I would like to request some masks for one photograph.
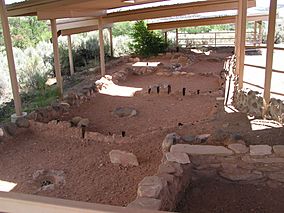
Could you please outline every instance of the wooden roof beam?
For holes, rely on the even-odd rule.
[[[88,18],[84,19],[72,19],[62,20],[58,20],[57,25],[57,30],[65,30],[77,28],[81,28],[85,27],[96,26],[98,25],[98,20],[93,18]]]
[[[99,17],[105,15],[106,15],[106,10],[69,10],[63,9],[65,10],[56,10],[51,13],[50,14],[50,10],[41,10],[37,12],[37,16],[39,20],[44,20],[57,19],[68,18],[87,17]]]
[[[62,36],[66,36],[76,34],[83,33],[87,32],[94,31],[98,30],[98,25],[94,25],[94,26],[81,27],[77,28],[62,30],[61,29],[61,34]],[[105,25],[104,28],[108,28],[112,26],[111,24],[109,25]]]
[[[57,8],[62,6],[66,6],[67,2],[69,3],[67,4],[73,4],[79,2],[76,0],[68,0],[70,1],[62,0],[28,0],[30,1],[19,2],[21,3],[16,3],[9,5],[7,5],[8,16],[22,16],[37,15],[37,11],[41,9],[46,9]],[[81,0],[81,2],[86,2],[91,0]]]
[[[133,3],[129,2],[125,2],[121,0],[79,0],[81,1],[75,0],[31,0],[9,5],[7,5],[8,16],[28,16],[37,15],[38,11],[50,11],[50,16],[54,11],[67,10],[78,10],[81,8],[84,10],[104,10],[116,8],[136,5],[155,2],[164,1],[166,0],[137,0]]]
[[[153,30],[170,29],[187,27],[200,26],[214,25],[221,24],[226,24],[235,23],[236,19],[237,16],[224,16],[222,17],[207,18],[195,19],[184,20],[165,22],[155,23],[149,24],[147,25],[149,30]],[[266,20],[268,19],[268,15],[258,15],[256,16],[248,16],[248,21],[261,21]]]
[[[117,22],[130,21],[150,19],[166,17],[186,15],[187,14],[194,14],[198,13],[218,11],[238,9],[238,0],[211,0],[209,1],[205,1],[188,3],[171,5],[156,7],[134,10],[119,12],[109,14],[103,18],[103,23],[113,23]],[[252,7],[256,6],[256,0],[248,0],[248,7]]]

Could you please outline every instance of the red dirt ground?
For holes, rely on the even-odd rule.
[[[69,120],[75,116],[79,116],[90,119],[90,125],[87,131],[95,131],[105,134],[115,134],[120,135],[121,131],[125,131],[130,140],[124,144],[108,144],[90,140],[81,140],[78,129],[59,127],[51,125],[34,123],[28,133],[18,135],[13,139],[0,144],[0,180],[14,182],[18,184],[13,191],[75,200],[123,206],[135,199],[138,183],[146,176],[155,174],[162,158],[161,145],[165,135],[174,131],[182,135],[212,133],[217,129],[222,129],[230,133],[240,132],[248,144],[265,142],[267,144],[283,144],[283,128],[256,132],[251,131],[249,122],[245,114],[226,114],[222,112],[222,103],[215,102],[218,95],[189,95],[182,97],[181,90],[184,86],[191,91],[199,90],[204,91],[217,91],[219,87],[218,79],[213,76],[208,77],[196,75],[189,78],[179,77],[163,77],[153,74],[145,76],[131,76],[124,82],[120,82],[119,85],[146,88],[150,85],[161,83],[171,83],[174,92],[179,92],[175,95],[146,95],[129,98],[115,97],[100,94],[78,107],[72,107],[70,113],[63,116],[61,120]],[[52,192],[36,192],[38,187],[32,180],[33,173],[40,169],[51,169],[64,171],[66,178],[65,186],[57,187]],[[110,163],[108,152],[114,149],[118,149],[133,152],[138,158],[140,165],[136,167],[124,168]],[[200,54],[199,61],[188,68],[190,72],[209,72],[218,73],[222,70],[223,62],[219,60],[206,60],[213,57],[223,57],[224,53],[220,54],[216,53],[207,57]],[[117,107],[135,107],[138,111],[137,117],[127,118],[116,118],[110,113]],[[156,61],[161,60],[162,56],[150,60]],[[183,127],[178,127],[178,123],[184,123]],[[220,143],[220,141],[209,141],[209,143]],[[214,114],[217,110],[218,105],[219,114]],[[168,60],[162,60],[164,64]]]
[[[254,185],[245,185],[217,180],[209,179],[202,179],[193,183],[187,193],[187,195],[184,199],[179,208],[179,212],[186,213],[248,213],[282,213],[284,210],[284,188],[279,188],[261,187]]]

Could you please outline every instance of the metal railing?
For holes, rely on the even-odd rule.
[[[178,33],[179,45],[183,47],[189,47],[208,46],[212,46],[216,47],[221,46],[234,46],[235,44],[235,32],[233,31],[229,31],[227,32],[217,32],[199,33],[195,34],[191,33]],[[256,38],[254,32],[247,32],[247,37],[246,42],[249,44],[260,44],[262,39],[260,35],[256,33]]]
[[[249,64],[245,63],[244,66],[253,67],[253,68],[264,69],[265,71],[266,67],[265,66],[261,66],[252,64]],[[243,81],[243,83],[247,84],[254,87],[261,89],[264,89],[264,86],[257,85],[246,81]],[[261,49],[267,49],[267,46],[246,46],[246,49],[252,49],[256,48]],[[284,74],[284,71],[279,70],[275,69],[272,69],[272,70],[273,73],[277,73]],[[271,91],[270,93],[275,95],[284,96],[284,93],[282,93]],[[274,47],[274,50],[278,50],[283,51],[284,49],[284,48],[278,47]]]

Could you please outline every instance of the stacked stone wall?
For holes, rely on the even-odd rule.
[[[154,176],[145,177],[138,185],[137,198],[127,206],[134,208],[145,208],[153,210],[171,211],[175,211],[177,206],[181,201],[185,194],[187,188],[191,186],[191,181],[202,176],[210,174],[212,177],[234,182],[241,184],[255,184],[263,186],[276,187],[284,187],[284,145],[276,145],[272,146],[266,145],[253,145],[247,146],[243,143],[232,143],[227,146],[175,144],[180,136],[175,134],[169,134],[163,142],[162,149],[164,152],[164,156],[157,172]],[[171,138],[174,143],[169,143]]]

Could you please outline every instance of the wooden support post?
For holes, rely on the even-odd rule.
[[[106,72],[105,74],[105,59],[104,46],[103,29],[102,18],[99,18],[99,26],[98,24],[99,32],[99,37],[100,53],[100,58],[101,74],[103,76],[105,76]]]
[[[238,29],[239,31],[238,24],[238,19],[239,19],[237,14],[235,24],[235,54],[237,58],[239,58],[238,53],[239,55],[239,47],[238,49],[239,45],[238,47],[239,43],[239,38],[238,33],[239,35]]]
[[[236,71],[239,76],[239,89],[242,89],[243,87],[244,66],[245,53],[246,35],[246,28],[247,8],[247,0],[239,0],[238,11],[238,38],[239,36],[238,43],[238,51],[237,58]]]
[[[7,12],[5,5],[5,1],[4,0],[0,0],[0,8],[1,20],[3,32],[4,39],[7,56],[9,71],[12,89],[13,96],[14,100],[15,110],[17,116],[22,116],[21,101],[19,93],[19,88],[17,78],[15,65],[13,53],[12,44],[11,38],[9,25],[8,21]]]
[[[110,26],[109,30],[110,42],[110,54],[112,58],[114,56],[113,43],[113,38],[112,29]]]
[[[74,66],[73,61],[72,48],[72,44],[71,35],[69,35],[67,36],[68,40],[68,46],[69,58],[70,72],[71,76],[74,75]]]
[[[275,36],[276,16],[277,4],[277,0],[272,0],[270,1],[269,18],[268,35],[267,38],[267,45],[266,64],[265,76],[264,93],[264,97],[266,104],[268,104],[270,100],[271,83],[272,77],[273,60],[274,40]]]
[[[261,21],[259,21],[259,47],[262,43],[263,35],[263,22]]]
[[[165,32],[164,33],[165,44],[169,43],[168,42],[168,38],[167,31]]]
[[[256,46],[257,42],[257,21],[255,21],[254,24],[254,29],[253,42],[253,46]]]
[[[58,39],[57,34],[57,30],[56,19],[51,19],[50,21],[51,23],[52,39],[54,55],[54,64],[56,77],[58,89],[59,95],[61,99],[63,96],[63,89],[61,73],[60,61],[59,56]]]
[[[179,50],[179,42],[178,29],[176,29],[176,45],[177,53]]]

